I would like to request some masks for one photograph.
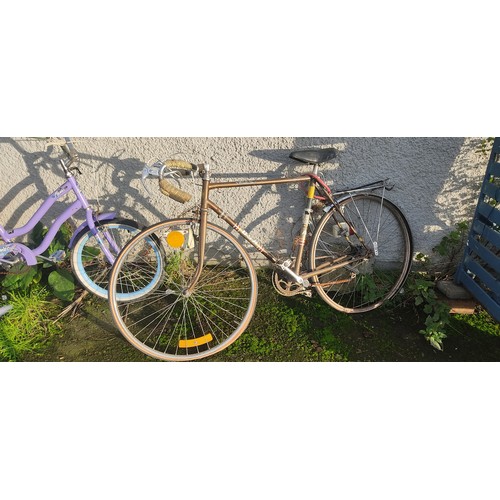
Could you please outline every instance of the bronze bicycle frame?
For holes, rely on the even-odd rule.
[[[233,219],[224,213],[222,209],[207,198],[207,207],[213,211],[232,228],[245,239],[270,261],[274,264],[278,263],[278,259],[262,245],[254,239]],[[238,183],[234,182],[214,183],[209,185],[209,191],[219,189],[246,187],[271,185],[290,184],[298,184],[304,182],[308,182],[309,186],[314,185],[314,181],[308,176],[300,176],[298,177],[269,180],[251,181]],[[303,249],[305,242],[299,241],[299,248]]]
[[[360,258],[354,258],[346,261],[343,257],[320,267],[313,271],[300,275],[303,255],[310,220],[317,182],[312,176],[317,176],[319,166],[315,165],[311,174],[285,178],[238,182],[222,182],[212,183],[210,177],[210,170],[208,165],[204,165],[200,173],[203,182],[199,218],[200,216],[199,244],[198,248],[199,256],[199,263],[190,285],[186,291],[187,295],[192,292],[201,274],[205,255],[206,233],[208,218],[208,211],[211,210],[247,241],[273,264],[279,264],[279,260],[261,244],[253,238],[216,204],[208,198],[211,191],[222,189],[275,185],[308,183],[306,206],[303,213],[303,222],[301,228],[300,235],[297,239],[297,247],[295,264],[292,272],[304,279],[310,278],[356,262]],[[331,195],[324,193],[332,204],[336,203]]]

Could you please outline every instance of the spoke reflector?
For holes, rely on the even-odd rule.
[[[194,339],[184,340],[183,339],[179,340],[179,347],[182,348],[187,348],[199,346],[207,343],[213,340],[212,334],[208,333],[205,335]]]

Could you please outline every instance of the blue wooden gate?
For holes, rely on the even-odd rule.
[[[478,203],[468,239],[463,260],[460,265],[455,278],[457,283],[465,287],[488,311],[494,317],[496,321],[500,322],[500,136],[494,139],[493,147],[479,197]]]

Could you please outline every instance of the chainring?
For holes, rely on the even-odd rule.
[[[291,281],[288,277],[284,277],[277,271],[273,271],[272,280],[273,285],[277,292],[282,295],[289,297],[299,295],[299,294],[310,295],[310,290],[306,290],[303,286],[295,282]]]

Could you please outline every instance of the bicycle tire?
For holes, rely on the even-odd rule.
[[[96,238],[89,228],[85,228],[75,239],[70,258],[70,262],[72,270],[79,283],[88,291],[101,298],[108,299],[109,274],[112,266],[106,258]],[[139,226],[135,221],[120,219],[114,219],[95,223],[101,239],[115,258],[119,252],[115,251],[114,246],[120,250],[131,237],[140,232]],[[110,237],[115,243],[111,246]]]
[[[205,259],[200,277],[191,293],[186,292],[197,269],[198,257],[199,223],[190,219],[178,219],[158,223],[145,230],[128,243],[118,257],[111,272],[109,300],[111,313],[117,327],[127,341],[140,351],[156,359],[167,361],[185,361],[201,359],[212,355],[228,347],[244,332],[254,313],[257,296],[257,279],[255,270],[248,254],[236,239],[218,226],[207,224]],[[123,292],[123,281],[127,281],[128,266],[134,255],[141,252],[148,238],[153,238],[161,243],[165,260],[163,264],[163,280],[154,291],[137,300],[125,302],[118,300],[119,294]],[[153,254],[151,264],[153,271],[157,266]]]
[[[355,264],[343,266],[312,278],[313,285],[320,297],[333,308],[346,313],[363,313],[377,308],[390,299],[401,289],[410,271],[413,247],[410,227],[402,212],[391,202],[375,194],[358,194],[345,199],[323,216],[315,230],[311,241],[310,252],[310,266],[312,272],[335,261],[340,262],[342,258],[360,257]]]

